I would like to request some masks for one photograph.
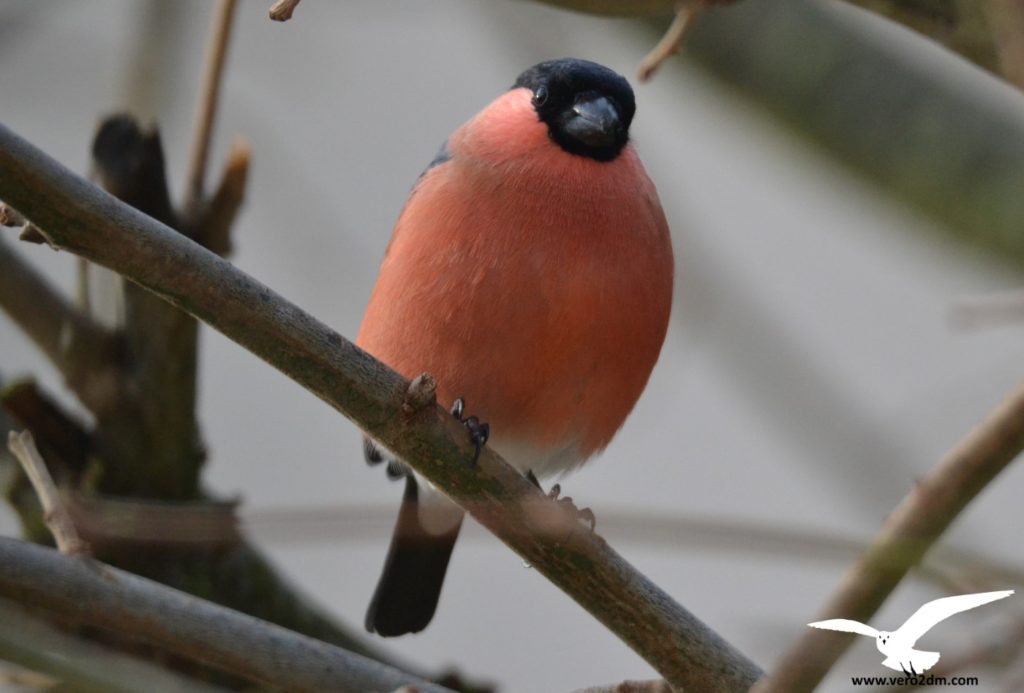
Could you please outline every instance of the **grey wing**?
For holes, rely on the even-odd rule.
[[[953,615],[1013,595],[1013,590],[990,592],[969,594],[942,598],[931,601],[921,606],[898,630],[899,636],[911,645],[938,623]]]
[[[438,151],[419,177],[421,178],[432,169],[451,160],[452,155],[446,139]]]

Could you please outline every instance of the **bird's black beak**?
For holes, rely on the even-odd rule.
[[[590,98],[579,101],[571,108],[571,114],[564,126],[565,132],[575,139],[591,147],[604,147],[612,145],[620,138],[623,130],[621,120],[616,106],[606,97],[601,96],[594,98]]]

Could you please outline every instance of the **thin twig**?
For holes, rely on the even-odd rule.
[[[198,212],[202,204],[209,151],[216,111],[236,4],[236,0],[219,0],[207,47],[201,91],[196,117],[185,199],[182,209],[187,220],[191,221]]]
[[[151,547],[157,547],[217,549],[237,545],[243,540],[238,528],[237,502],[209,502],[205,501],[173,503],[76,494],[68,494],[66,508],[80,532],[101,553],[104,546],[130,544]]]
[[[90,284],[90,262],[81,258],[77,258],[75,265],[75,305],[83,314],[90,317],[94,315],[92,295]]]
[[[13,208],[0,201],[0,226],[5,227],[21,227],[20,239],[37,243],[45,243],[46,240],[37,227],[28,222]]]
[[[988,25],[999,61],[999,68],[1004,78],[1020,90],[1024,91],[1024,5],[1018,0],[986,0],[983,4]]]
[[[229,153],[223,174],[215,192],[203,206],[202,212],[194,230],[196,241],[224,258],[232,251],[231,230],[244,199],[251,157],[251,150],[247,142],[240,138],[235,140]]]
[[[80,538],[72,519],[60,498],[59,492],[36,446],[31,432],[24,430],[20,434],[10,430],[8,437],[8,449],[20,463],[32,484],[43,508],[45,523],[52,533],[58,548],[63,554],[74,555],[87,554],[90,547]]]
[[[836,591],[812,621],[841,618],[867,622],[911,568],[919,563],[929,549],[975,496],[983,490],[1024,448],[1024,386],[1020,386],[971,432],[925,477],[918,483],[890,515],[873,543],[848,570]],[[807,629],[786,652],[773,672],[755,687],[756,693],[809,691],[818,685],[852,641],[852,635]]]
[[[278,0],[269,10],[270,19],[281,22],[288,21],[291,17],[300,0]]]
[[[396,454],[456,502],[468,506],[473,516],[630,646],[674,686],[704,691],[745,691],[762,674],[757,666],[623,559],[602,538],[579,525],[574,515],[552,500],[486,447],[475,467],[457,461],[473,459],[474,449],[463,428],[442,406],[427,407],[411,417],[401,415],[409,382],[303,311],[213,253],[90,185],[0,124],[0,197],[11,202],[61,247],[118,272],[195,315],[273,365],[357,423],[369,435]],[[563,518],[560,533],[538,526],[538,516]]]
[[[963,329],[972,329],[1013,323],[1020,324],[1024,319],[1024,290],[1016,289],[960,299],[953,305],[950,317],[955,327]]]
[[[20,227],[27,223],[25,219],[13,208],[0,201],[0,226],[9,227]]]
[[[629,546],[655,547],[672,552],[708,551],[769,559],[848,562],[868,547],[867,540],[834,532],[776,525],[767,520],[753,521],[733,521],[725,519],[605,509],[599,515],[604,535]],[[254,535],[263,542],[311,543],[352,541],[392,531],[394,523],[394,508],[381,504],[305,506],[301,508],[241,509],[240,516],[245,535]],[[962,576],[980,576],[996,585],[1024,585],[1024,571],[1009,563],[973,552],[940,545],[930,554],[926,563],[919,567],[921,578],[948,587],[953,580],[961,581]],[[462,530],[470,542],[486,536],[473,526]]]
[[[647,680],[643,681],[627,680],[620,683],[607,686],[602,686],[590,687],[576,691],[574,693],[673,693],[673,690],[669,684],[662,680]]]
[[[642,82],[648,81],[663,63],[670,57],[678,53],[685,37],[703,10],[703,5],[683,3],[679,6],[673,20],[663,36],[650,52],[644,57],[638,70],[638,79]]]
[[[0,594],[16,602],[45,609],[60,617],[131,635],[192,661],[198,661],[261,684],[290,691],[390,691],[409,683],[429,693],[452,693],[447,689],[362,656],[195,597],[90,559],[72,559],[45,547],[0,536]]]
[[[119,378],[115,364],[117,341],[114,335],[78,310],[53,286],[0,237],[0,306],[56,367],[76,396],[94,412],[105,412],[118,394]]]

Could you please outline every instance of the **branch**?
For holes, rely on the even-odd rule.
[[[672,552],[707,551],[780,560],[847,562],[855,558],[868,547],[868,542],[861,538],[834,532],[773,524],[770,520],[733,521],[725,519],[604,509],[599,521],[605,534],[631,546],[653,547]],[[364,540],[369,536],[392,531],[394,523],[394,508],[383,504],[347,504],[290,508],[240,510],[240,519],[244,534],[269,542],[291,542],[300,537],[306,542],[328,541],[332,543]],[[939,546],[930,554],[927,562],[920,567],[922,579],[946,586],[949,574],[981,575],[991,583],[1024,585],[1024,571],[1012,564],[973,552],[948,546]],[[83,535],[86,521],[78,517],[78,502],[69,506]],[[472,530],[464,530],[467,541],[478,537]]]
[[[258,683],[292,691],[391,691],[403,685],[415,685],[419,690],[440,693],[448,690],[375,661],[189,595],[90,559],[69,557],[31,543],[0,537],[0,596],[105,629],[130,634],[193,661],[201,662]]]
[[[133,283],[123,287],[125,314],[123,332],[124,350],[122,374],[124,395],[116,408],[108,412],[97,412],[96,445],[104,466],[99,489],[106,493],[152,498],[193,500],[198,494],[201,465],[205,457],[196,416],[198,322]],[[93,177],[109,192],[136,209],[174,228],[181,226],[180,218],[173,210],[168,189],[161,138],[155,127],[143,130],[130,115],[114,115],[102,121],[92,143]]]
[[[972,0],[930,0],[914,2],[903,0],[847,0],[852,4],[884,17],[932,40],[986,70],[998,75],[998,61],[992,32],[984,16],[984,1]]]
[[[120,273],[195,315],[282,371],[342,413],[426,477],[633,648],[674,686],[704,691],[745,690],[761,675],[757,667],[614,552],[599,536],[583,529],[563,506],[550,499],[487,448],[476,467],[459,462],[472,459],[473,448],[462,426],[436,403],[417,411],[402,412],[408,382],[317,320],[222,259],[84,181],[0,125],[0,196],[41,228],[54,246],[74,252]]]
[[[193,549],[198,551],[223,549],[237,546],[244,540],[238,528],[237,503],[204,500],[188,503],[172,503],[98,496],[94,494],[65,493],[66,510],[81,534],[90,545],[111,547],[120,545],[128,550],[140,547],[149,550]],[[98,550],[93,553],[99,556],[102,551]],[[210,599],[216,595],[205,594]]]
[[[662,64],[670,57],[678,53],[686,35],[701,12],[702,7],[682,4],[677,11],[675,17],[663,36],[643,60],[638,70],[638,79],[642,82],[648,81]]]
[[[195,240],[205,247],[223,257],[228,256],[232,250],[231,231],[236,217],[244,200],[251,155],[248,143],[238,138],[233,144],[220,182],[215,193],[203,204],[203,208],[196,226],[193,230]]]
[[[118,376],[114,361],[118,344],[115,336],[75,308],[6,242],[0,237],[0,307],[37,346],[61,374],[68,386],[82,402],[94,412],[103,412],[112,405],[118,385]]]
[[[1024,91],[1024,5],[1017,0],[985,0],[983,6],[995,45],[1000,71],[1007,81]]]
[[[144,690],[148,693],[178,693],[182,691],[201,693],[226,693],[226,690],[187,676],[182,675],[142,659],[109,649],[94,642],[63,631],[10,600],[0,598],[0,659],[21,665],[33,671],[49,675],[73,685],[73,690],[91,693],[128,693]]]
[[[85,473],[93,447],[90,435],[77,420],[52,398],[46,395],[32,379],[0,384],[0,408],[6,411],[24,428],[31,432],[48,462],[48,467],[60,484],[75,485]]]
[[[218,105],[220,89],[236,4],[235,0],[219,0],[208,42],[199,104],[197,110],[185,200],[182,208],[188,223],[196,218],[203,203],[206,170],[215,114]]]
[[[749,102],[752,102],[876,184],[879,189],[927,214],[943,230],[1017,268],[1024,267],[1024,208],[1020,206],[1021,172],[1024,168],[1024,126],[1021,119],[951,82],[948,75],[907,59],[894,49],[879,46],[878,39],[830,8],[831,3],[806,0],[783,2],[740,2],[727,11],[706,13],[687,39],[687,55]],[[966,0],[955,4],[980,13],[982,3]],[[901,7],[921,6],[925,3],[900,2]]]
[[[153,504],[74,495],[67,506],[79,531],[100,558],[184,590],[201,590],[214,601],[408,671],[431,678],[420,669],[381,650],[325,616],[302,598],[254,547],[236,541],[237,533],[229,506],[210,501],[188,504]],[[33,431],[50,469],[61,485],[80,487],[82,474],[89,475],[87,459],[95,454],[90,435],[30,381],[0,386],[0,425],[5,408],[21,426]],[[19,474],[5,493],[22,523],[24,536],[40,543],[50,540],[36,495]],[[198,560],[202,567],[182,571],[182,565],[195,565]],[[196,574],[204,575],[199,584],[189,577]]]
[[[272,20],[281,22],[288,21],[292,16],[300,0],[279,0],[269,9],[269,15]]]
[[[32,434],[27,430],[19,434],[10,430],[8,437],[8,448],[19,462],[32,484],[43,508],[45,522],[52,534],[61,553],[71,555],[86,554],[89,550],[88,546],[80,537],[76,529],[72,518],[63,504],[56,486],[44,462],[35,445]]]
[[[574,693],[673,693],[672,689],[667,682],[660,680],[656,680],[638,681],[629,680],[609,686],[600,686],[581,689]]]
[[[874,542],[848,570],[837,590],[813,620],[841,618],[867,622],[913,566],[917,565],[931,547],[962,511],[1024,448],[1024,386],[1020,386],[995,410],[960,442],[904,499],[890,515]],[[807,629],[788,650],[772,673],[755,687],[756,693],[808,691],[816,687],[851,643],[853,635]]]
[[[1024,290],[1013,289],[1004,291],[962,298],[953,304],[950,315],[953,325],[962,329],[974,329],[1006,324],[1020,323],[1024,316]]]
[[[681,4],[691,4],[690,0],[657,0],[534,0],[541,3],[573,11],[604,16],[625,17],[673,15]]]
[[[0,226],[7,227],[21,227],[20,240],[25,240],[38,243],[43,241],[37,229],[21,217],[17,211],[0,201]]]

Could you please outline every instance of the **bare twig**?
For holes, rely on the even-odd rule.
[[[638,681],[629,680],[609,686],[600,686],[581,689],[574,693],[673,693],[673,690],[669,684],[662,680],[656,680]]]
[[[218,105],[220,89],[236,4],[235,0],[219,0],[208,43],[203,78],[196,118],[185,199],[182,209],[188,222],[194,221],[202,206],[207,164],[215,114]]]
[[[209,550],[236,545],[242,541],[236,513],[237,503],[200,501],[188,503],[149,502],[91,495],[69,494],[66,499],[66,508],[80,532],[100,554],[100,547],[116,544],[134,544],[149,547],[191,547]]]
[[[875,541],[848,570],[837,590],[813,620],[843,618],[867,622],[911,568],[919,563],[925,554],[973,498],[993,480],[1024,448],[1024,386],[1020,386],[972,431],[925,477],[918,483],[890,515]],[[808,629],[788,650],[772,673],[755,687],[756,693],[810,691],[819,683],[851,643],[852,635]]]
[[[103,412],[110,406],[116,395],[118,383],[114,360],[117,345],[115,336],[80,312],[0,237],[0,307],[40,349],[63,376],[67,384],[83,403],[95,412]]]
[[[26,222],[25,220],[16,210],[2,202],[0,202],[0,226],[11,227],[18,227],[23,226]]]
[[[19,462],[30,480],[38,496],[44,512],[44,521],[51,532],[60,551],[69,555],[76,555],[88,553],[89,547],[80,537],[70,515],[61,500],[59,492],[43,460],[36,447],[32,434],[28,430],[17,433],[10,430],[8,438],[8,448]]]
[[[1016,289],[960,299],[953,305],[950,316],[954,326],[963,329],[974,329],[1024,321],[1024,290]]]
[[[27,221],[13,208],[0,201],[0,226],[7,227],[21,227],[20,239],[35,243],[45,243],[46,239],[41,233],[39,229]]]
[[[444,693],[448,690],[375,661],[226,608],[89,559],[73,559],[34,544],[0,537],[0,596],[97,627],[127,633],[187,659],[203,663],[265,685],[291,691],[390,691],[409,683],[426,692]]]
[[[604,16],[625,17],[668,15],[676,11],[681,0],[537,0],[541,3],[569,10]]]
[[[1018,0],[987,0],[983,3],[988,26],[994,41],[1000,69],[1004,78],[1019,89],[1024,91],[1024,5]]]
[[[401,408],[405,414],[411,416],[425,408],[436,404],[436,398],[437,382],[430,373],[423,373],[411,381]]]
[[[776,525],[767,520],[733,521],[726,519],[602,509],[600,520],[604,534],[630,546],[656,547],[668,551],[711,551],[754,557],[790,560],[794,559],[832,562],[852,560],[867,547],[868,541],[839,533]],[[316,507],[261,509],[243,509],[240,513],[244,531],[268,542],[283,541],[290,543],[345,542],[391,531],[394,524],[394,508],[383,504],[347,504]],[[972,552],[940,545],[929,556],[927,562],[920,567],[923,578],[948,587],[951,575],[958,581],[962,576],[983,577],[995,585],[1024,585],[1024,571],[1011,564]],[[462,530],[468,541],[481,537],[472,526]]]
[[[47,461],[50,472],[61,484],[74,483],[85,470],[92,447],[90,434],[79,421],[52,398],[42,391],[33,379],[6,382],[0,392],[0,407],[7,412],[23,427],[31,431]]]
[[[123,287],[124,310],[123,349],[121,376],[123,397],[115,411],[98,415],[94,438],[103,469],[98,489],[103,493],[178,500],[197,498],[203,451],[195,407],[197,389],[198,323],[191,317],[138,286],[126,282]],[[92,176],[110,193],[147,215],[175,228],[182,224],[171,206],[160,134],[155,127],[142,128],[131,115],[115,115],[102,120],[92,143]]]
[[[833,9],[838,3],[815,0],[791,0],[787,2],[742,2],[727,11],[706,13],[687,40],[686,56],[763,113],[781,119],[784,124],[876,184],[887,196],[898,197],[939,222],[935,227],[1018,268],[1024,265],[1024,214],[1020,205],[1020,176],[1024,166],[1024,121],[1008,109],[1000,108],[953,83],[946,70],[937,70],[896,50],[879,50],[878,36]],[[977,0],[945,0],[922,2],[888,0],[887,5],[926,12],[931,8],[981,15],[984,3]],[[975,24],[969,32],[992,44],[982,16],[979,33]]]
[[[251,155],[249,144],[241,139],[236,139],[229,154],[223,175],[215,193],[205,204],[195,229],[195,239],[205,247],[222,256],[227,257],[232,250],[231,235],[232,226],[244,200]]]
[[[291,17],[300,0],[278,0],[269,10],[270,19],[281,22],[288,21]]]
[[[0,196],[45,230],[56,245],[111,268],[193,314],[268,361],[341,412],[472,513],[483,524],[634,649],[673,685],[709,692],[746,690],[760,675],[760,669],[630,565],[595,534],[585,530],[563,509],[486,447],[476,467],[452,462],[472,459],[474,451],[463,427],[445,410],[435,404],[410,417],[400,414],[409,383],[323,324],[217,256],[90,185],[0,125]],[[565,517],[561,532],[538,532],[537,516]]]
[[[89,693],[130,693],[143,690],[149,693],[179,693],[186,691],[201,693],[227,692],[226,690],[180,674],[142,659],[113,650],[55,627],[39,616],[7,599],[0,598],[0,658],[72,684],[74,690]]]
[[[662,64],[670,57],[678,53],[686,35],[703,9],[702,5],[681,4],[677,10],[674,19],[660,40],[642,61],[638,70],[638,79],[642,82],[648,81]]]

